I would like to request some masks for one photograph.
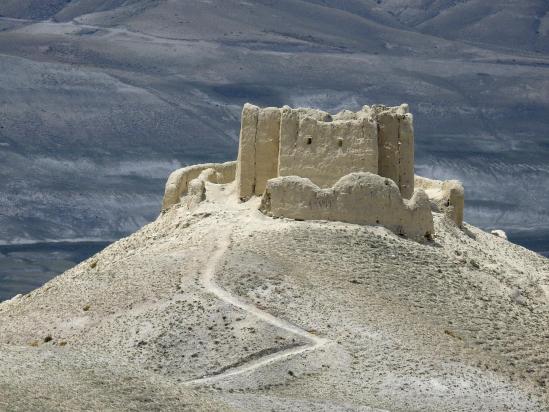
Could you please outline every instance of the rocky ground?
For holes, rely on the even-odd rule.
[[[176,206],[132,236],[125,238],[31,293],[0,304],[0,410],[327,410],[538,411],[549,409],[549,260],[468,225],[461,231],[439,216],[435,216],[436,235],[432,242],[419,243],[398,236],[383,228],[322,221],[306,222],[268,218],[257,211],[257,198],[240,205],[232,194],[232,186],[208,185],[208,199],[192,211]]]

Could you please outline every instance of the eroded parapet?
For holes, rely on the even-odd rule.
[[[446,181],[434,180],[419,176],[415,176],[415,186],[424,189],[428,196],[431,204],[432,211],[443,213],[459,227],[463,227],[464,201],[464,189],[462,183],[457,180],[448,180]]]
[[[362,172],[349,174],[339,179],[332,188],[323,189],[313,183],[310,179],[294,176],[280,177],[269,180],[260,206],[261,212],[274,217],[285,217],[300,220],[328,220],[367,225],[381,225],[397,233],[416,239],[430,237],[434,232],[433,218],[428,196],[422,189],[416,190],[410,200],[403,199],[397,185],[391,180],[372,173]]]
[[[235,178],[236,165],[236,161],[222,163],[212,163],[195,165],[182,168],[173,172],[169,177],[165,187],[165,192],[162,205],[162,209],[167,209],[176,204],[180,203],[182,196],[185,196],[189,190],[189,186],[192,181],[200,176],[202,172],[208,169],[213,171],[207,175],[209,181],[215,183],[223,184],[232,182]]]

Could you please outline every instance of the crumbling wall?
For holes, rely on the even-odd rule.
[[[239,151],[236,177],[239,196],[243,201],[254,195],[262,195],[267,181],[275,176],[294,175],[308,177],[315,183],[323,187],[330,187],[343,175],[356,171],[378,172],[378,153],[377,128],[369,113],[347,119],[342,118],[334,119],[328,112],[312,109],[292,109],[287,106],[283,108],[262,108],[246,103],[242,112]]]
[[[461,227],[463,223],[464,195],[463,187],[459,181],[438,181],[414,176],[414,142],[413,119],[406,104],[397,107],[365,106],[357,112],[345,110],[333,115],[321,110],[285,107],[281,109],[272,107],[262,108],[246,103],[242,112],[238,161],[221,164],[203,164],[180,169],[172,173],[168,180],[163,201],[163,210],[179,203],[184,195],[189,207],[202,201],[205,195],[205,182],[228,183],[236,179],[237,193],[242,200],[263,195],[261,209],[265,214],[300,219],[327,219],[362,224],[381,224],[397,233],[416,238],[431,235],[433,231],[432,210],[443,213]]]
[[[236,165],[236,161],[222,163],[212,163],[195,165],[182,168],[171,173],[167,181],[165,188],[165,193],[163,198],[162,209],[166,209],[180,202],[181,197],[187,193],[191,181],[199,177],[202,172],[208,169],[212,169],[215,173],[208,174],[209,181],[222,184],[229,183],[235,179]]]
[[[464,189],[462,184],[457,180],[448,180],[446,181],[434,180],[419,176],[415,176],[415,186],[424,189],[428,196],[431,204],[432,211],[443,213],[459,227],[463,227],[464,201]]]
[[[413,117],[409,112],[409,108],[407,104],[394,107],[389,107],[381,105],[365,106],[356,113],[348,110],[344,110],[333,116],[334,120],[368,119],[377,125],[378,161],[377,174],[392,179],[398,186],[404,198],[410,198],[414,192],[414,140]]]
[[[197,206],[206,199],[206,182],[216,182],[217,180],[216,172],[214,168],[207,168],[200,173],[199,176],[191,180],[188,184],[188,188],[186,194],[181,200],[188,209],[192,209]]]
[[[330,187],[341,177],[352,172],[365,172],[378,173],[378,153],[377,130],[375,122],[368,118],[335,120],[330,115],[318,116],[319,112],[296,110],[285,107],[282,111],[280,130],[280,148],[278,162],[278,176],[297,176],[309,178],[312,182],[321,187]]]
[[[339,179],[332,188],[323,189],[314,184],[310,179],[294,176],[280,177],[269,180],[260,207],[261,212],[271,216],[291,218],[301,220],[329,220],[368,225],[382,225],[396,233],[417,239],[431,236],[435,230],[428,196],[422,189],[416,190],[409,201],[401,196],[398,186],[391,180],[375,174],[362,172],[349,174]]]
[[[262,108],[247,104],[243,107],[238,161],[237,184],[240,198],[245,200],[254,195],[262,195],[268,179],[279,176],[299,176],[309,178],[320,187],[330,187],[341,177],[349,173],[364,171],[390,178],[396,183],[404,198],[410,198],[414,191],[414,142],[413,119],[406,104],[397,107],[375,106],[364,106],[359,112],[343,111],[333,116],[326,112],[314,109]]]

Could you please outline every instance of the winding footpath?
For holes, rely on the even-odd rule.
[[[231,242],[231,227],[227,227],[220,232],[213,253],[201,275],[200,280],[205,289],[223,301],[232,305],[276,327],[304,338],[310,341],[310,344],[291,348],[270,354],[227,370],[222,373],[188,381],[183,384],[188,385],[198,385],[211,384],[229,377],[251,372],[262,367],[296,355],[316,350],[331,342],[327,339],[316,336],[297,326],[287,321],[277,317],[246,302],[222,288],[215,281],[215,275],[223,260],[223,258],[229,247]]]

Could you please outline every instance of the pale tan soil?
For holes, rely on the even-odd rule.
[[[304,222],[268,218],[257,211],[258,200],[239,205],[232,195],[233,187],[208,184],[208,199],[192,212],[176,206],[135,234],[120,241],[28,295],[0,305],[0,410],[332,410],[532,411],[548,409],[549,361],[549,260],[468,225],[462,232],[437,215],[434,222],[437,235],[432,243],[419,243],[397,236],[383,228],[328,222]]]

